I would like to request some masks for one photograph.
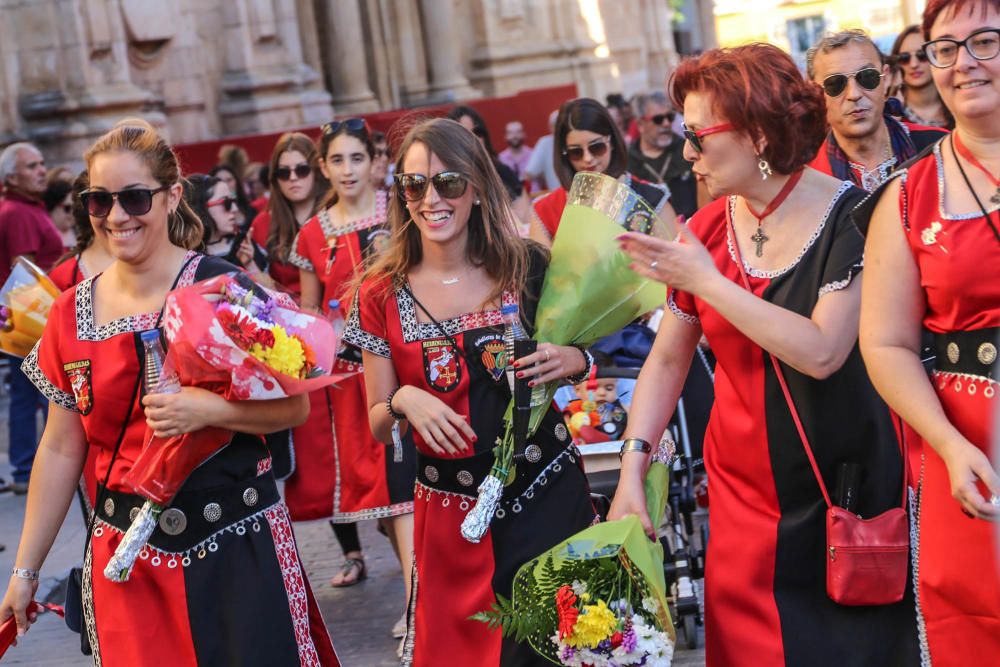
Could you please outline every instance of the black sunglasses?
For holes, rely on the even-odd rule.
[[[822,87],[826,95],[830,97],[838,97],[844,92],[851,78],[855,79],[861,87],[869,91],[874,90],[880,85],[882,78],[882,74],[879,69],[872,67],[866,67],[851,73],[840,73],[827,76],[822,83]]]
[[[1000,29],[994,28],[984,28],[971,33],[967,38],[961,41],[945,38],[926,42],[923,47],[932,66],[939,68],[947,68],[952,66],[958,59],[960,47],[964,47],[973,58],[980,61],[989,60],[1000,54]]]
[[[88,190],[81,193],[80,198],[89,215],[98,218],[105,218],[110,214],[116,199],[125,213],[131,216],[143,216],[151,211],[153,196],[157,193],[167,190],[171,186],[162,186],[154,189],[144,188],[133,188],[115,192],[111,192],[103,190]]]
[[[230,212],[236,203],[236,198],[233,196],[227,196],[225,197],[219,198],[212,200],[206,202],[206,208],[209,208],[215,205],[222,205],[225,211]]]
[[[293,168],[286,166],[276,168],[274,173],[276,180],[286,181],[290,180],[293,172],[298,179],[303,179],[309,176],[312,172],[312,167],[307,163],[300,163]]]
[[[645,116],[644,120],[650,121],[656,125],[662,125],[665,120],[671,123],[676,119],[676,112],[671,110],[667,112],[650,116]]]
[[[600,158],[608,152],[610,144],[610,137],[602,137],[588,143],[586,147],[580,146],[569,146],[561,152],[571,161],[579,161],[583,159],[585,151],[589,152],[594,158]]]
[[[928,56],[922,49],[912,52],[901,52],[894,57],[897,64],[904,65],[909,65],[911,58],[915,58],[919,62],[925,63],[928,62]]]
[[[404,200],[411,202],[418,201],[424,198],[429,183],[432,183],[439,196],[446,199],[455,199],[461,197],[466,191],[468,184],[468,180],[462,173],[451,171],[444,171],[429,178],[422,174],[411,173],[395,174],[394,179],[398,191]]]
[[[351,118],[341,121],[331,121],[321,126],[322,134],[327,135],[336,134],[342,127],[346,127],[347,130],[356,132],[366,128],[366,120],[359,118]]]

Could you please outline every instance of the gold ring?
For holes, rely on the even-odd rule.
[[[545,349],[545,361],[547,362],[551,360],[551,354],[549,349]]]

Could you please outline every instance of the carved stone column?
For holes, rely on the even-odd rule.
[[[327,73],[334,104],[339,113],[360,113],[378,110],[378,103],[370,87],[365,52],[363,27],[358,0],[326,0],[323,4],[325,17],[325,33],[322,41],[326,54]]]
[[[221,39],[225,49],[224,72],[220,84],[223,95],[219,108],[223,131],[236,134],[269,131],[322,122],[332,116],[329,95],[319,88],[319,75],[303,62],[295,4],[270,0],[232,0],[221,3],[223,15],[223,32]]]
[[[420,10],[424,26],[433,26],[433,32],[426,40],[426,54],[429,62],[431,95],[456,100],[468,99],[481,96],[481,92],[471,87],[464,73],[456,37],[460,28],[455,21],[455,8],[453,0],[419,0]]]
[[[79,162],[86,147],[121,118],[127,116],[143,116],[159,126],[164,123],[163,115],[155,109],[157,101],[153,94],[130,82],[125,31],[116,4],[106,0],[35,0],[14,4],[0,11],[0,22],[12,27],[17,69],[18,111],[22,120],[20,133],[38,144],[50,162]]]

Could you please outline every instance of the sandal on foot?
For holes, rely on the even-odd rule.
[[[401,617],[393,627],[391,631],[392,637],[396,639],[399,639],[404,637],[407,631],[407,615],[405,611]]]
[[[339,574],[342,576],[341,583],[336,583],[331,579],[330,586],[337,588],[342,588],[354,586],[368,577],[365,562],[362,558],[346,558]],[[349,578],[353,573],[355,578],[349,579]]]

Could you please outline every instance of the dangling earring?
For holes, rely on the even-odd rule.
[[[480,205],[480,201],[481,200],[477,199],[474,201],[474,205],[478,206]]]
[[[766,180],[773,173],[771,167],[767,161],[767,160],[758,154],[758,168],[761,174],[762,180]]]

